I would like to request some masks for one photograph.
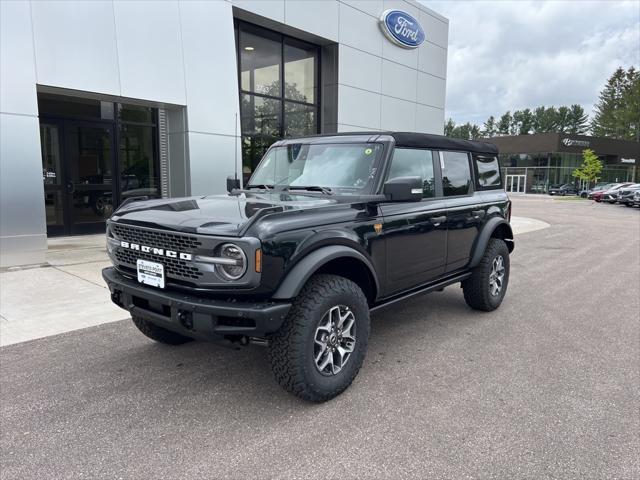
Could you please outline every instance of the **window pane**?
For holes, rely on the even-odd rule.
[[[271,144],[278,140],[278,137],[264,136],[251,137],[246,136],[242,138],[242,171],[244,183],[246,185],[252,173],[255,169]]]
[[[251,135],[280,136],[281,116],[281,101],[277,100],[260,97],[253,95],[243,94],[241,97],[241,105],[242,135]]]
[[[285,98],[308,103],[315,103],[316,95],[316,66],[317,52],[316,48],[303,48],[285,43],[284,49],[285,59]]]
[[[371,187],[383,147],[381,144],[290,144],[286,146],[272,148],[261,163],[251,179],[252,184],[303,186],[321,186],[339,190],[343,193],[357,193]]]
[[[435,180],[432,156],[431,151],[416,149],[403,149],[397,148],[394,153],[388,178],[391,179],[400,177],[415,176],[422,178],[423,182],[423,198],[433,198],[435,195]]]
[[[159,175],[157,171],[154,153],[154,143],[155,127],[129,125],[123,124],[120,130],[120,147],[119,158],[121,177],[122,200],[132,196],[139,196],[143,195],[154,196],[159,196]]]
[[[241,89],[247,91],[278,97],[281,97],[280,84],[280,74],[282,50],[282,44],[278,37],[265,32],[260,35],[243,30],[239,31],[239,44],[241,79]]]
[[[38,96],[38,108],[40,116],[47,115],[74,117],[93,118],[98,119],[102,118],[101,101],[95,100],[40,93]]]
[[[118,104],[118,113],[120,121],[126,121],[142,123],[154,123],[153,110],[151,107],[138,106],[132,105],[126,105]]]
[[[448,152],[440,152],[442,156],[442,160],[441,164],[443,181],[443,191],[445,196],[465,195],[468,194],[471,183],[471,179],[468,154],[460,152]]]
[[[285,112],[284,133],[285,137],[292,136],[302,136],[317,133],[316,108],[295,103],[285,102]]]
[[[472,155],[476,163],[478,172],[478,182],[481,187],[489,188],[494,187],[501,187],[501,182],[497,157],[490,156]]]

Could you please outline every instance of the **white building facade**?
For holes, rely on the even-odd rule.
[[[174,1],[11,1],[1,0],[0,109],[0,246],[2,266],[44,263],[48,236],[97,232],[104,228],[104,220],[127,196],[176,196],[224,193],[226,177],[238,169],[247,177],[270,142],[286,136],[353,131],[387,130],[443,133],[448,33],[448,20],[414,0],[254,0]],[[416,48],[404,48],[383,35],[379,19],[387,9],[404,12],[424,30],[424,42]]]

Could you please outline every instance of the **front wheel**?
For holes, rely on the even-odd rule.
[[[370,326],[368,302],[361,289],[353,282],[343,277],[332,275],[316,275],[310,279],[296,299],[281,328],[269,338],[269,357],[272,369],[278,383],[286,390],[306,400],[317,402],[326,401],[342,393],[352,382],[362,365],[366,352]]]
[[[502,302],[508,286],[510,267],[509,251],[505,242],[501,239],[491,238],[488,244],[483,257],[478,266],[474,268],[471,276],[462,282],[464,297],[467,304],[474,309],[484,311],[492,311],[498,308]]]

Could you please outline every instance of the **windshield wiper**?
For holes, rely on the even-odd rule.
[[[269,190],[273,189],[273,185],[261,184],[253,184],[245,186],[245,189],[248,190],[255,188],[263,189],[265,190]]]
[[[333,194],[331,188],[327,187],[319,186],[305,186],[291,185],[287,187],[286,186],[285,190],[297,190],[316,191],[321,192],[324,194],[329,195]]]

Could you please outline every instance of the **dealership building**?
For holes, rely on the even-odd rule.
[[[103,232],[105,218],[127,198],[135,196],[168,197],[224,193],[226,176],[238,171],[246,179],[267,147],[278,138],[310,134],[371,130],[390,130],[443,133],[447,60],[448,20],[420,3],[410,0],[303,0],[133,1],[31,1],[1,2],[0,111],[0,266],[44,263],[48,236]]]
[[[493,137],[485,140],[498,146],[500,153],[499,157],[506,190],[511,193],[546,193],[551,185],[576,184],[577,180],[571,173],[583,163],[583,150],[592,149],[604,164],[600,179],[603,182],[640,182],[640,174],[638,167],[640,160],[640,143],[636,141],[629,141],[570,134],[554,133]]]

